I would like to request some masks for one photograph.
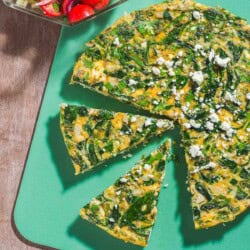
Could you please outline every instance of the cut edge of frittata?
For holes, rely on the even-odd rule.
[[[128,113],[108,111],[106,110],[89,108],[82,106],[62,104],[60,107],[60,125],[66,147],[73,163],[76,175],[90,170],[100,165],[106,161],[120,154],[124,154],[141,144],[146,144],[152,137],[157,136],[174,127],[173,122],[166,119],[160,119],[152,118],[140,115],[136,115]]]
[[[156,219],[158,198],[165,172],[166,161],[169,159],[170,155],[171,140],[169,138],[164,144],[145,158],[144,158],[126,174],[119,178],[114,184],[109,187],[101,194],[94,199],[80,210],[80,215],[82,219],[86,220],[100,228],[114,237],[133,244],[141,246],[147,246]]]

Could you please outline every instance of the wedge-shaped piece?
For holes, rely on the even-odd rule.
[[[80,214],[82,218],[94,224],[113,236],[115,237],[134,244],[142,246],[146,246],[156,219],[158,198],[165,171],[165,163],[170,155],[170,140],[167,140],[161,147],[153,152],[148,157],[144,158],[129,172],[120,178],[112,185],[101,194],[92,200],[91,202],[81,209]]]
[[[77,106],[61,104],[60,118],[61,130],[70,156],[73,162],[75,170],[75,174],[83,173],[95,167],[120,153],[125,152],[141,143],[146,143],[149,138],[159,135],[169,129],[173,128],[173,122],[165,119],[156,119],[132,114],[87,108],[83,106]]]
[[[250,205],[250,141],[249,124],[249,120],[241,119],[237,121],[232,119],[232,114],[224,108],[217,111],[213,110],[201,119],[191,122],[195,127],[187,129],[186,126],[188,122],[183,126],[183,144],[185,148],[188,171],[189,188],[191,193],[194,224],[196,229],[212,227],[218,224],[234,220],[236,216],[242,213],[248,209]]]

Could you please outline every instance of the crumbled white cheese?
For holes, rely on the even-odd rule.
[[[169,68],[168,72],[169,76],[174,76],[175,74],[174,70],[172,69],[174,68]]]
[[[156,125],[159,129],[160,128],[168,127],[168,122],[166,121],[160,120],[162,121],[157,121]]]
[[[176,95],[177,92],[176,87],[177,86],[173,86],[172,90],[171,90],[174,96],[175,95]]]
[[[231,59],[229,57],[225,58],[222,58],[218,55],[216,55],[215,58],[215,63],[219,66],[223,68],[226,68],[228,63],[229,63]]]
[[[113,42],[113,43],[115,46],[119,46],[120,44],[119,37],[116,37]]]
[[[152,104],[153,102],[153,105],[158,105],[160,103],[156,100],[153,100]]]
[[[147,42],[146,41],[141,44],[142,48],[147,48]]]
[[[159,75],[161,73],[159,68],[155,67],[154,68],[153,66],[152,71],[154,75]]]
[[[219,122],[219,118],[217,114],[213,113],[209,115],[209,119],[212,121],[210,122],[217,123]]]
[[[174,63],[173,61],[167,61],[169,60],[165,61],[165,66],[168,68],[172,68]]]
[[[202,153],[199,146],[197,145],[192,145],[189,150],[189,152],[192,158],[196,158],[197,157],[202,156]]]
[[[208,59],[210,62],[214,59],[215,55],[215,52],[212,48],[210,52],[209,51]]]
[[[149,164],[145,164],[144,167],[145,170],[150,170],[151,169],[151,165]]]
[[[214,124],[212,122],[208,121],[207,121],[205,125],[205,126],[207,129],[212,131],[214,128]]]
[[[154,175],[150,174],[146,175],[149,177],[147,178],[153,179],[154,177]]]
[[[199,44],[196,44],[194,48],[195,53],[196,52],[204,48],[203,47],[203,46]]]
[[[229,137],[232,137],[235,132],[231,127],[230,129],[226,131],[226,135]]]
[[[216,163],[212,162],[207,163],[209,164],[200,167],[198,166],[191,172],[193,173],[197,173],[202,170],[213,168],[216,166]]]
[[[64,109],[69,105],[65,103],[61,103],[60,106],[63,110]]]
[[[129,81],[128,85],[130,86],[137,85],[137,81],[133,80],[134,79],[129,79]]]
[[[178,57],[182,57],[183,55],[183,51],[179,51],[177,55]]]
[[[188,129],[191,128],[191,124],[186,122],[186,123],[183,124],[184,127]]]
[[[165,61],[166,60],[162,57],[159,57],[157,60],[157,64],[159,65],[163,65]]]
[[[222,122],[221,126],[220,126],[222,130],[226,131],[226,135],[229,137],[233,137],[232,136],[235,132],[231,127],[231,126],[228,122],[224,121],[225,122]]]
[[[126,183],[128,180],[126,178],[122,177],[120,180],[121,183]]]
[[[121,190],[117,190],[119,191],[116,191],[116,195],[120,195],[121,194]]]
[[[149,81],[151,82],[147,83],[147,86],[151,87],[154,86],[154,82],[153,81]]]
[[[145,127],[147,127],[151,125],[152,125],[152,119],[151,118],[147,118],[145,122]]]
[[[196,122],[196,121],[192,119],[190,120],[190,124],[193,128],[197,128],[197,129],[201,127],[201,124]]]
[[[250,92],[249,93],[248,92],[246,96],[247,100],[250,100]]]
[[[190,76],[194,82],[195,82],[199,85],[203,82],[204,78],[202,71],[195,71],[197,72],[192,72],[191,71]]]
[[[114,218],[110,217],[112,218],[109,218],[109,221],[113,223],[115,222]]]
[[[230,128],[231,130],[231,125],[227,122],[225,121],[224,120],[221,124],[220,128],[225,131],[229,130]]]
[[[250,128],[246,128],[246,131],[249,132],[250,132]]]
[[[132,116],[131,118],[131,122],[136,122],[137,119],[136,116]]]
[[[188,107],[184,106],[183,105],[181,109],[185,112],[188,111]]]
[[[201,18],[201,15],[199,11],[193,11],[192,15],[194,19],[198,20],[199,19]]]

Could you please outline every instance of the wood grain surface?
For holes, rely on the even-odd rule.
[[[8,250],[37,249],[33,246],[26,243],[16,231],[12,219],[12,211],[27,154],[38,112],[43,92],[47,79],[57,42],[60,30],[60,26],[56,25],[50,23],[5,7],[0,0],[0,250]]]

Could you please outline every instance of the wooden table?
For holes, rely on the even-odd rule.
[[[29,146],[43,92],[56,46],[61,27],[50,23],[5,7],[0,0],[0,249],[9,250],[36,249],[18,235],[12,221],[12,211],[23,169],[25,160]]]

